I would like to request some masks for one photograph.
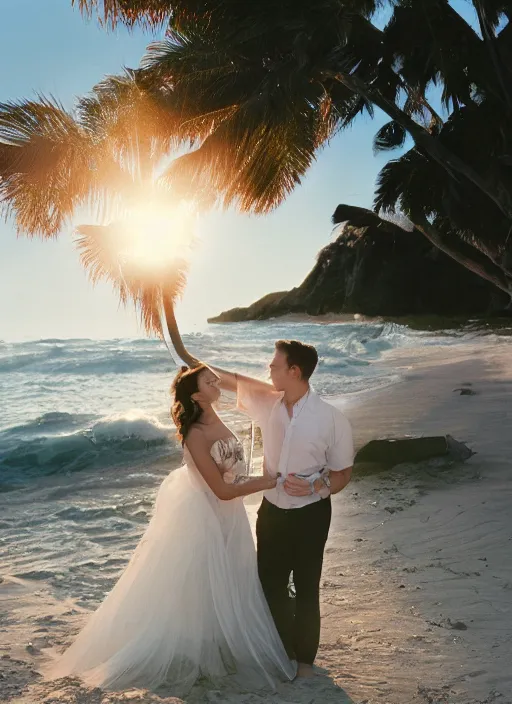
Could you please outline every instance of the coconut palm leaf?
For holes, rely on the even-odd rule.
[[[374,204],[374,209],[378,212],[404,212],[414,223],[420,218],[426,218],[435,223],[438,230],[447,236],[450,231],[482,251],[498,253],[506,249],[509,227],[509,223],[495,207],[470,183],[462,180],[457,182],[449,178],[443,169],[429,160],[416,149],[412,149],[397,160],[389,162],[381,171],[378,178]]]
[[[430,160],[418,150],[413,148],[397,160],[393,160],[384,166],[378,177],[373,209],[378,212],[403,212],[413,221],[416,212],[420,212],[428,218],[434,217],[441,213],[445,213],[448,206],[455,212],[454,202],[460,203],[458,207],[461,211],[465,205],[470,185],[459,181],[456,187],[454,181],[446,176],[444,169]]]
[[[478,13],[481,13],[484,19],[495,32],[502,22],[504,17],[510,18],[512,15],[512,2],[509,0],[472,0],[472,3]]]
[[[301,180],[322,145],[364,110],[371,112],[371,104],[338,82],[321,75],[319,59],[307,59],[321,44],[319,33],[311,41],[307,36],[299,48],[294,34],[290,52],[282,54],[272,45],[269,50],[274,56],[269,64],[248,60],[248,54],[254,53],[254,36],[263,39],[252,27],[237,33],[236,38],[229,42],[220,29],[210,26],[204,31],[199,24],[185,33],[171,32],[165,41],[151,45],[142,65],[156,85],[172,86],[173,97],[187,117],[177,129],[180,138],[198,142],[196,149],[173,163],[164,178],[174,188],[186,185],[210,203],[217,202],[227,206],[235,204],[243,210],[264,213],[279,205]],[[344,60],[353,66],[356,60],[351,49]],[[333,61],[330,47],[325,61]],[[279,27],[281,47],[283,30]],[[263,40],[270,44],[267,33]],[[329,28],[322,28],[323,37]],[[273,23],[269,32],[273,36]]]
[[[118,24],[123,24],[131,28],[137,25],[151,29],[160,28],[168,23],[171,13],[171,3],[167,0],[71,0],[72,6],[77,6],[84,16],[88,18],[97,15],[101,23],[113,30]]]
[[[171,91],[164,89],[152,90],[142,70],[124,69],[123,74],[107,76],[97,84],[87,98],[79,100],[77,109],[83,125],[95,133],[113,125],[122,129],[121,136],[128,132],[131,123],[131,131],[148,131],[154,138],[165,137],[160,147],[168,148],[169,129],[174,125],[176,119]],[[84,106],[95,105],[97,110],[82,110],[82,100]]]
[[[179,121],[169,93],[163,90],[155,91],[145,87],[140,73],[127,71],[123,76],[106,78],[91,94],[80,100],[74,113],[68,112],[55,100],[42,97],[37,101],[24,101],[0,104],[0,203],[6,215],[13,214],[18,231],[31,235],[54,236],[66,226],[78,206],[94,207],[102,219],[107,219],[116,209],[133,203],[143,182],[150,182],[159,163],[181,139],[175,135]]]
[[[429,160],[414,148],[398,159],[388,162],[380,172],[378,176],[374,200],[374,211],[394,213],[402,209],[410,218],[412,208],[420,194],[416,191],[420,188],[419,180],[415,180],[416,176],[422,173],[422,167],[429,168]],[[422,202],[423,210],[428,217],[432,213],[426,202]],[[415,187],[411,191],[411,182]]]
[[[135,177],[144,180],[153,178],[153,173],[160,160],[182,144],[182,140],[178,133],[178,128],[183,119],[182,110],[177,108],[172,92],[164,87],[153,89],[145,80],[145,74],[140,71],[126,70],[123,75],[107,77],[95,87],[91,94],[79,100],[77,107],[77,118],[92,141],[108,145],[109,156],[113,158]]]
[[[407,133],[405,129],[394,121],[391,121],[382,126],[374,138],[374,151],[376,152],[393,150],[402,147],[405,143],[407,137]]]
[[[107,218],[114,208],[124,202],[132,202],[139,184],[129,167],[130,162],[124,150],[124,162],[114,148],[116,140],[105,130],[92,130],[90,125],[82,123],[55,101],[42,97],[39,102],[27,101],[0,104],[0,207],[6,216],[12,215],[18,232],[33,236],[54,237],[67,226],[78,207],[92,207],[102,218]]]
[[[209,34],[202,34],[195,29],[185,37],[179,33],[173,31],[164,41],[153,43],[141,63],[145,80],[154,91],[165,90],[171,91],[173,101],[179,108],[179,120],[175,126],[175,137],[184,142],[193,143],[208,136],[212,130],[233,113],[237,105],[248,99],[265,77],[265,71],[251,64],[242,65],[239,60],[235,61],[231,53],[221,49],[218,43],[213,42]]]
[[[378,214],[372,211],[362,207],[345,204],[339,204],[332,216],[331,221],[336,226],[348,222],[356,228],[363,228],[370,227],[391,232],[395,231],[397,226],[406,231],[411,231],[415,228],[410,221],[401,213],[393,217],[385,218]]]
[[[478,220],[481,201],[476,206],[471,203],[471,196],[478,198],[478,193],[466,193],[466,200],[461,202],[459,196],[451,193],[452,184],[441,168],[438,173],[428,172],[431,165],[414,149],[400,159],[390,163],[380,172],[374,209],[383,208],[385,213],[405,212],[411,222],[437,247],[460,264],[508,293],[512,292],[512,273],[507,263],[506,230],[498,224],[492,238],[485,236],[490,224]]]
[[[101,280],[109,282],[114,288],[123,304],[131,301],[139,312],[143,326],[147,333],[162,334],[162,318],[164,299],[174,304],[182,295],[185,287],[188,265],[187,260],[179,258],[162,264],[158,269],[148,272],[141,269],[137,262],[125,257],[124,250],[126,231],[126,222],[118,222],[103,226],[82,225],[77,228],[76,245],[80,253],[81,261],[94,285]]]
[[[486,32],[483,39],[446,0],[394,0],[390,23],[381,32],[369,22],[378,4],[369,0],[320,0],[314,3],[303,0],[265,0],[250,4],[232,0],[168,0],[78,0],[83,12],[100,14],[109,25],[168,22],[166,42],[152,46],[140,72],[134,72],[129,81],[109,80],[85,107],[82,119],[89,134],[105,124],[104,143],[113,143],[120,162],[126,167],[127,157],[140,148],[147,160],[130,177],[146,179],[160,144],[188,144],[194,149],[169,167],[162,181],[183,193],[196,192],[207,203],[235,204],[246,211],[265,212],[279,204],[300,181],[322,144],[375,103],[393,120],[377,134],[376,147],[402,147],[406,129],[418,146],[382,173],[376,202],[414,210],[431,221],[441,217],[465,237],[502,242],[503,222],[512,216],[509,119],[507,82],[512,45],[502,17],[510,17],[510,2],[473,0]],[[441,85],[443,104],[452,114],[445,126],[427,102],[427,90]],[[133,136],[131,126],[137,113],[150,128]],[[116,97],[136,107],[123,114]],[[492,234],[485,234],[484,220],[491,224]],[[495,112],[487,123],[483,116],[492,108]],[[155,120],[155,105],[164,110]],[[115,119],[106,120],[110,110]]]
[[[41,98],[39,102],[31,101],[0,103],[0,141],[3,145],[3,157],[0,162],[0,202],[5,215],[13,214],[18,231],[31,235],[55,236],[69,220],[77,206],[87,202],[91,196],[90,183],[88,179],[89,161],[92,156],[91,146],[80,128],[71,115],[52,99]]]
[[[240,105],[232,115],[221,123],[196,151],[177,160],[166,173],[166,181],[172,185],[175,177],[185,178],[202,189],[209,184],[220,194],[225,205],[236,203],[243,211],[267,212],[283,201],[299,182],[313,161],[320,144],[331,135],[338,121],[329,115],[320,117],[318,108],[313,105],[322,101],[321,95],[310,92],[310,101],[292,98],[287,90],[281,97],[278,91],[261,85],[259,94]],[[326,110],[332,111],[334,106],[326,106]]]
[[[415,87],[420,95],[424,95],[430,85],[442,84],[442,102],[447,109],[456,109],[461,105],[469,105],[472,101],[472,82],[471,69],[475,64],[475,57],[480,54],[481,42],[477,34],[465,20],[456,12],[446,0],[398,0],[384,34],[385,53],[398,66],[400,74],[408,85]]]
[[[98,216],[109,225],[84,225],[79,227],[77,243],[82,261],[92,281],[106,279],[114,286],[122,303],[133,302],[140,313],[145,331],[162,334],[162,314],[167,321],[172,340],[179,354],[185,359],[187,355],[177,328],[173,307],[185,284],[187,264],[184,254],[155,261],[150,268],[143,269],[135,259],[126,256],[126,223],[112,218],[112,214],[125,215],[138,203],[144,202],[157,210],[169,203],[171,193],[155,181],[158,163],[168,152],[173,140],[174,111],[170,110],[167,93],[147,90],[141,86],[141,75],[128,71],[124,76],[108,78],[78,104],[75,114],[65,111],[56,101],[45,99],[0,105],[0,201],[6,215],[13,214],[17,231],[32,235],[55,236],[68,224],[79,206],[95,206]]]

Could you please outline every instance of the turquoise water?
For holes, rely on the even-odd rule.
[[[153,340],[50,340],[16,343],[0,342],[0,573],[43,582],[63,596],[71,596],[84,604],[95,604],[108,592],[148,522],[157,488],[165,475],[180,463],[181,457],[169,418],[169,386],[177,369],[164,344]],[[210,363],[265,378],[275,339],[292,337],[316,344],[321,359],[313,379],[315,390],[326,395],[354,393],[392,383],[399,377],[390,367],[377,364],[383,352],[399,348],[436,344],[455,345],[464,337],[445,335],[434,337],[392,324],[289,324],[273,322],[208,326],[203,332],[185,336],[185,342],[194,354]],[[222,404],[229,421],[242,433],[249,426],[233,409],[233,400],[225,397]]]
[[[48,474],[76,472],[87,468],[132,462],[135,455],[159,457],[174,448],[169,417],[169,387],[177,368],[164,344],[155,340],[50,340],[0,344],[0,484],[4,490]],[[383,352],[398,346],[427,343],[429,338],[395,325],[358,324],[328,325],[296,325],[250,323],[230,326],[208,326],[204,332],[185,336],[186,343],[198,357],[214,364],[265,378],[275,339],[295,336],[318,346],[320,361],[314,380],[315,389],[325,395],[354,392],[388,383],[393,380],[393,374],[382,370],[373,364]]]

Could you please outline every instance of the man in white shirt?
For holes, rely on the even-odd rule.
[[[275,354],[270,365],[271,385],[252,378],[216,369],[221,379],[221,387],[237,392],[237,405],[261,428],[263,440],[264,471],[279,477],[277,487],[266,492],[258,513],[256,529],[257,537],[259,577],[279,634],[290,657],[299,663],[299,676],[310,676],[319,645],[320,627],[319,589],[325,544],[331,520],[331,495],[343,490],[350,480],[353,461],[353,448],[351,426],[342,412],[319,397],[310,386],[309,380],[317,365],[318,357],[315,347],[296,341],[279,340],[276,344]],[[295,588],[295,613],[288,591],[291,572]]]

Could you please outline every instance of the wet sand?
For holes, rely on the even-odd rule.
[[[210,702],[233,704],[281,703],[394,704],[512,704],[512,379],[512,344],[490,339],[476,344],[393,351],[379,363],[400,370],[404,381],[384,389],[338,400],[352,422],[358,447],[370,439],[387,436],[449,434],[469,444],[478,454],[464,465],[450,465],[440,461],[379,471],[356,471],[349,486],[333,499],[334,511],[322,582],[322,638],[318,659],[319,675],[312,680],[283,685],[278,694],[266,695],[215,690],[199,684],[184,701],[163,692],[156,694],[137,690],[109,693],[88,689],[72,678],[53,683],[43,682],[37,671],[45,659],[45,646],[63,648],[82,625],[87,614],[73,603],[58,601],[44,582],[17,580],[5,574],[0,584],[0,700],[21,704],[82,704]],[[259,498],[253,496],[246,504],[253,526]],[[454,390],[465,385],[475,393],[464,396]]]

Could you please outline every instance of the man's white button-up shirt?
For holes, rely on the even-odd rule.
[[[270,474],[276,476],[279,472],[283,478],[290,474],[309,476],[325,468],[335,472],[352,466],[354,455],[351,425],[344,414],[338,409],[318,396],[312,389],[295,404],[291,419],[283,400],[284,393],[276,391],[269,385],[257,380],[238,379],[237,390],[237,407],[251,417],[262,431],[265,467]],[[281,482],[275,488],[265,492],[265,498],[278,507],[286,509],[302,507],[322,499],[318,494],[298,497],[287,495]]]

